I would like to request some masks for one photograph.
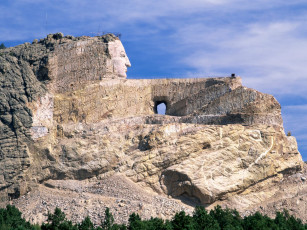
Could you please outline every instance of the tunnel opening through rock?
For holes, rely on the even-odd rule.
[[[167,105],[165,101],[156,101],[155,104],[154,111],[156,114],[165,115],[166,115],[166,113]]]

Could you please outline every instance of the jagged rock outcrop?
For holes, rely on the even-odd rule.
[[[274,97],[242,86],[240,77],[185,79],[126,80],[126,70],[131,65],[118,38],[112,35],[91,38],[85,37],[76,38],[58,33],[41,40],[11,48],[0,50],[0,77],[1,81],[0,114],[0,167],[1,171],[0,184],[0,197],[3,204],[7,203],[11,198],[17,198],[29,192],[38,190],[46,181],[59,180],[102,180],[115,174],[132,181],[145,190],[163,196],[167,195],[196,204],[210,205],[228,201],[242,193],[247,193],[260,183],[271,182],[272,178],[279,178],[290,172],[296,172],[302,168],[303,163],[294,137],[287,137],[284,133],[280,106]],[[156,114],[158,103],[166,103],[166,116]],[[259,199],[254,204],[264,201]]]
[[[0,155],[1,159],[0,166],[2,172],[0,180],[1,200],[4,201],[8,196],[14,198],[26,192],[28,188],[27,183],[37,183],[34,178],[27,177],[27,172],[31,165],[39,164],[39,152],[35,150],[35,146],[32,140],[51,133],[53,122],[54,92],[63,91],[69,87],[75,90],[83,86],[84,82],[89,82],[103,78],[110,78],[119,77],[119,75],[113,67],[112,60],[113,53],[108,50],[114,50],[120,42],[115,36],[111,35],[89,39],[85,37],[75,38],[70,36],[64,37],[59,33],[47,37],[31,45],[27,43],[13,48],[1,50],[0,55],[0,77],[1,81],[0,114],[0,134],[1,138],[0,145]]]

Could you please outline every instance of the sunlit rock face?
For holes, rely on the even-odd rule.
[[[126,78],[127,77],[126,73],[127,71],[127,67],[131,67],[131,64],[128,58],[124,48],[120,40],[115,40],[108,43],[108,50],[111,57],[111,67],[113,63],[113,72],[122,78]]]
[[[260,183],[271,183],[272,179],[301,169],[303,163],[294,137],[285,136],[283,128],[280,106],[274,97],[243,86],[239,77],[184,79],[132,80],[126,79],[127,68],[131,65],[120,40],[112,34],[93,38],[50,35],[34,44],[26,44],[11,48],[0,50],[0,78],[3,85],[0,92],[0,135],[0,168],[2,172],[0,178],[1,201],[4,205],[11,198],[17,198],[36,188],[48,180],[98,180],[109,177],[116,173],[130,180],[145,190],[164,196],[187,199],[194,204],[213,205],[217,202],[229,200],[233,197],[250,193],[252,187]],[[156,114],[159,103],[166,103],[166,116]],[[264,201],[258,198],[254,203]]]

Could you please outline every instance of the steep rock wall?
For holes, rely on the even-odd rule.
[[[60,91],[62,86],[68,89],[67,81],[74,84],[69,86],[74,90],[84,84],[77,75],[83,76],[84,81],[90,81],[94,79],[100,79],[100,75],[109,78],[119,77],[114,71],[111,59],[111,55],[108,51],[108,47],[118,40],[114,35],[107,35],[103,37],[89,39],[88,37],[74,38],[70,36],[63,37],[62,33],[58,33],[47,37],[31,44],[27,43],[12,48],[8,48],[0,51],[0,79],[1,83],[0,114],[0,134],[1,138],[0,145],[0,154],[1,158],[0,167],[1,172],[0,185],[1,200],[4,201],[10,197],[15,198],[26,192],[30,187],[26,184],[36,184],[37,182],[27,175],[27,171],[31,165],[40,164],[35,160],[39,154],[35,149],[34,139],[44,136],[50,133],[54,124],[53,117],[54,92]],[[85,59],[91,56],[78,55],[78,52],[84,53],[85,47],[91,47],[91,55],[95,54],[100,57],[95,63],[98,67],[96,68],[87,68],[82,65],[75,65],[75,61],[90,63]],[[60,64],[54,60],[63,62],[63,55],[68,60],[72,57],[76,57],[64,67],[68,69],[69,75],[64,74]],[[64,48],[65,52],[61,52]]]
[[[290,170],[299,170],[303,163],[294,137],[286,137],[284,133],[279,103],[271,96],[242,86],[240,77],[189,79],[125,80],[125,72],[130,63],[119,40],[113,35],[92,38],[86,37],[76,38],[55,34],[32,44],[26,44],[0,51],[0,77],[2,86],[0,104],[0,148],[1,153],[0,166],[2,171],[0,179],[1,200],[5,203],[8,199],[18,197],[49,179],[63,180],[68,179],[84,180],[90,178],[103,178],[119,172],[146,189],[175,197],[186,196],[203,204],[211,204],[217,200],[226,199],[242,192],[261,181],[280,175]],[[166,102],[166,116],[155,115],[157,103]]]

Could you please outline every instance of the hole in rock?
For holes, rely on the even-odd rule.
[[[166,103],[164,102],[156,102],[155,111],[157,114],[164,115],[166,114]]]

